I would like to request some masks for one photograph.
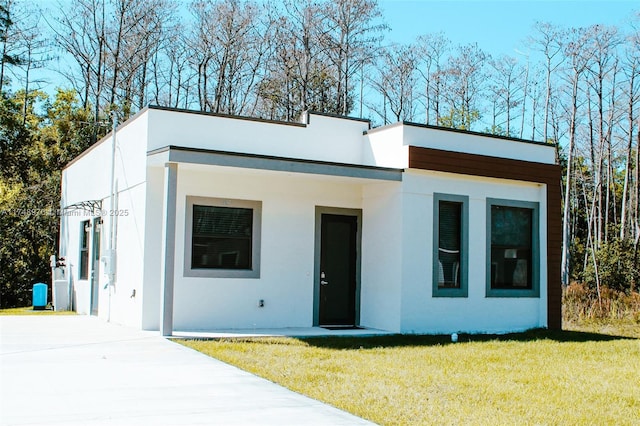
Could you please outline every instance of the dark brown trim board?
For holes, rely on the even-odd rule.
[[[545,184],[547,188],[547,289],[548,329],[561,329],[562,325],[561,304],[562,293],[561,284],[561,247],[562,241],[561,208],[561,166],[554,164],[547,164],[479,155],[410,146],[409,151],[409,168],[454,173],[475,176],[524,181]]]

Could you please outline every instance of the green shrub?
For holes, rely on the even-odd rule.
[[[601,286],[620,291],[631,293],[637,288],[636,284],[638,280],[639,274],[637,263],[638,256],[634,247],[633,242],[615,239],[610,241],[602,243],[600,247],[596,252],[597,270]],[[590,257],[582,274],[582,280],[589,288],[597,288],[596,275],[596,270],[593,263],[593,259]]]

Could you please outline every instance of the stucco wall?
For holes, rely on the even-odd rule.
[[[141,298],[143,304],[142,311],[142,328],[148,330],[155,330],[159,329],[160,306],[161,266],[160,262],[162,250],[161,242],[162,226],[164,171],[163,167],[147,167],[147,181],[145,217],[144,264],[143,286]]]
[[[361,185],[336,178],[318,177],[304,175],[202,167],[179,165],[178,180],[174,307],[174,330],[234,328],[309,327],[313,322],[314,255],[315,206],[324,206],[361,209]],[[184,277],[186,196],[239,199],[262,202],[261,262],[260,278],[218,278]],[[161,232],[148,228],[148,244],[160,246]],[[145,324],[149,329],[154,325],[152,318],[145,318]],[[260,299],[264,300],[264,308],[257,307]]]
[[[460,176],[443,173],[411,170],[403,175],[403,253],[413,253],[403,258],[402,293],[402,320],[401,331],[408,333],[447,333],[457,331],[480,332],[500,332],[546,326],[546,220],[543,213],[540,218],[539,234],[540,248],[540,298],[508,298],[486,297],[486,198],[540,202],[540,212],[546,212],[546,187],[539,184]],[[433,192],[469,196],[469,279],[468,298],[432,297],[433,215]]]
[[[101,212],[67,211],[61,218],[60,254],[66,257],[76,291],[77,312],[89,315],[91,303],[91,268],[87,280],[80,280],[78,275],[80,262],[80,230],[82,221],[102,217],[100,256],[106,255],[109,244],[110,227],[114,225],[117,231],[116,246],[117,251],[116,268],[119,277],[114,287],[105,287],[108,281],[102,261],[95,273],[99,278],[98,316],[102,318],[129,325],[140,326],[140,296],[136,290],[136,297],[131,297],[133,289],[141,289],[143,265],[146,167],[146,116],[143,114],[117,130],[116,137],[115,176],[117,197],[113,212],[110,205],[112,140],[110,135],[97,143],[64,169],[62,176],[61,203],[63,207],[89,200],[102,200]],[[92,241],[90,241],[89,264],[90,269],[94,255]]]
[[[144,185],[138,185],[118,193],[117,211],[122,214],[117,217],[116,262],[117,279],[111,293],[111,307],[110,318],[113,322],[141,327],[141,317],[143,290],[144,251],[145,189]],[[109,315],[109,299],[108,290],[101,289],[107,292],[106,296],[101,293],[101,303],[100,316]],[[106,241],[109,235],[104,235]],[[105,242],[104,247],[108,247]]]
[[[403,203],[401,189],[401,183],[378,183],[366,185],[363,190],[363,216],[361,294],[361,326],[399,332],[401,327],[401,318],[402,258],[404,254],[402,250],[402,215]]]
[[[368,123],[355,120],[310,115],[308,126],[300,126],[201,114],[149,109],[147,113],[149,120],[149,151],[170,145],[240,153],[256,154],[330,162],[362,164],[362,134],[368,127]]]
[[[482,135],[451,131],[444,129],[425,128],[420,126],[403,125],[404,145],[437,149],[503,158],[514,159],[551,164],[555,164],[556,158],[555,146],[532,143],[524,141],[495,138],[490,135]]]
[[[175,264],[174,330],[235,328],[310,327],[314,319],[315,206],[362,209],[362,229],[360,325],[399,332],[424,333],[463,331],[483,332],[517,330],[546,325],[546,189],[545,185],[407,169],[400,183],[352,178],[185,164],[178,164]],[[118,217],[109,212],[111,143],[109,137],[92,148],[63,172],[63,206],[86,200],[103,200],[104,218],[101,249],[106,254],[112,217],[117,217],[117,285],[105,290],[106,277],[100,269],[100,317],[148,329],[158,329],[160,316],[161,254],[164,167],[161,153],[149,158],[146,152],[171,145],[314,160],[408,168],[408,145],[554,163],[553,148],[400,124],[362,134],[369,127],[363,122],[312,115],[306,127],[150,109],[119,129],[116,168]],[[262,202],[261,261],[260,278],[200,278],[184,276],[186,196],[238,199]],[[486,298],[486,198],[532,201],[540,203],[540,298]],[[432,298],[433,193],[469,196],[469,285],[468,298]],[[76,285],[79,311],[88,313],[90,302],[90,282],[78,280],[80,225],[91,216],[67,216],[62,218],[61,254],[66,255]],[[264,307],[258,307],[258,300],[264,300]]]

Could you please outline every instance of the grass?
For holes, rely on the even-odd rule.
[[[625,318],[616,320],[608,319],[584,319],[580,320],[572,319],[563,319],[563,328],[573,331],[579,331],[589,333],[595,333],[609,335],[635,338],[640,340],[640,320],[633,318]]]
[[[77,314],[73,311],[54,311],[50,309],[40,310],[35,310],[30,306],[28,307],[14,308],[4,309],[0,309],[0,316],[7,315],[74,315]]]
[[[561,332],[540,330],[501,336],[461,335],[459,343],[451,344],[448,336],[385,336],[365,338],[267,338],[182,341],[185,345],[297,391],[383,425],[448,424],[494,425],[499,424],[637,424],[640,411],[640,335],[640,326],[624,328],[620,336],[575,330]]]

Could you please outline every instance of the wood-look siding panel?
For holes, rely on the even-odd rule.
[[[491,157],[477,156],[473,159],[465,158],[458,159],[449,155],[445,156],[414,157],[410,154],[409,168],[414,168],[427,170],[444,171],[479,176],[498,178],[522,180],[540,182],[545,182],[556,178],[557,174],[556,168],[559,166],[533,163],[515,160],[511,160]]]
[[[561,299],[562,295],[561,280],[561,246],[562,242],[561,189],[561,166],[553,164],[545,164],[526,161],[509,159],[409,146],[409,168],[443,172],[483,177],[515,180],[545,184],[547,191],[547,315],[548,329],[561,329],[562,325],[561,310]]]

